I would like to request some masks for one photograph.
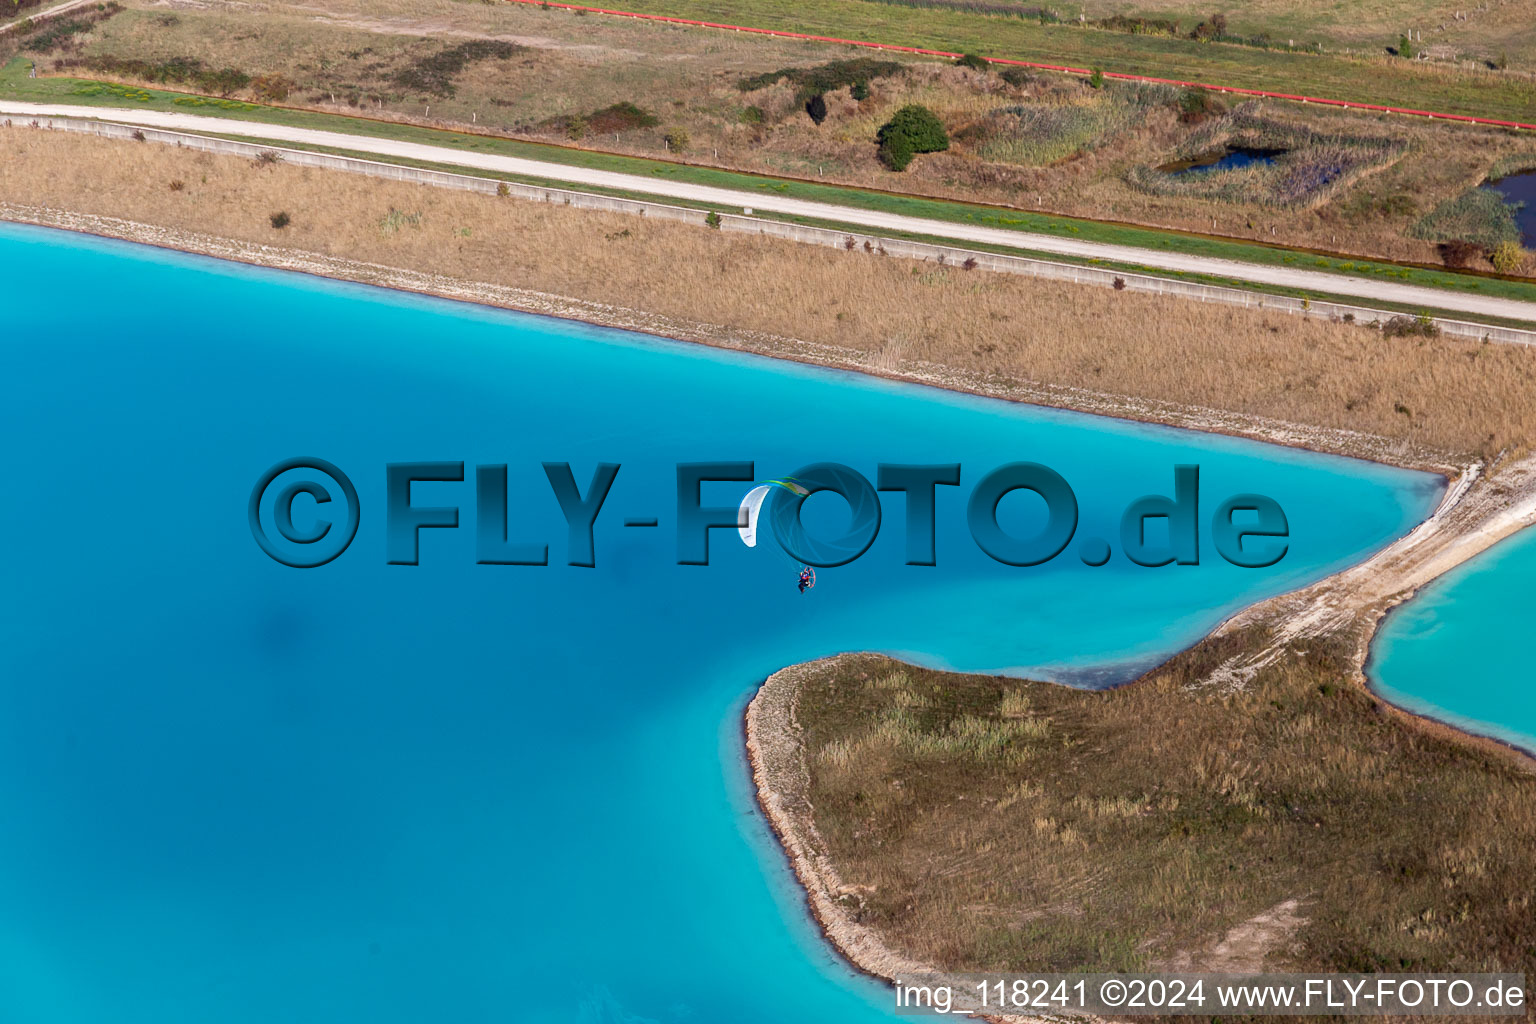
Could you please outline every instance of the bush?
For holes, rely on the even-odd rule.
[[[1000,73],[1000,77],[1006,84],[1016,87],[1022,87],[1036,81],[1038,77],[1034,72],[1022,67],[1006,67]]]
[[[822,124],[828,115],[827,105],[822,94],[816,94],[806,101],[805,108],[808,117],[817,125]]]
[[[1407,35],[1400,36],[1397,50],[1397,54],[1402,57],[1407,58],[1411,58],[1415,55],[1413,49],[1412,44]]]
[[[271,225],[274,229],[282,229],[286,227],[291,223],[291,219],[286,210],[270,213],[269,218]]]
[[[1463,269],[1469,266],[1476,258],[1482,254],[1482,248],[1473,242],[1463,239],[1455,239],[1439,244],[1438,251],[1443,263],[1447,267],[1453,269]]]
[[[1088,81],[1088,85],[1094,89],[1101,89],[1104,84],[1104,75],[1102,69],[1095,67],[1091,71]]]
[[[751,125],[760,125],[764,123],[765,117],[763,110],[757,106],[753,105],[747,107],[740,113],[739,117],[740,123]]]
[[[511,193],[509,185],[505,182],[502,182],[497,185],[496,194],[499,198],[506,198],[510,197]]]
[[[1505,241],[1498,244],[1488,256],[1496,272],[1507,274],[1519,273],[1531,255],[1518,243],[1513,241]]]
[[[891,171],[899,172],[905,170],[915,155],[910,141],[905,135],[897,134],[882,140],[877,153],[879,159]]]
[[[786,78],[797,87],[796,98],[801,103],[814,94],[830,92],[862,82],[865,83],[900,72],[904,65],[893,61],[882,61],[869,58],[858,58],[849,60],[835,61],[808,68],[786,68],[739,80],[738,89],[743,92],[750,92],[773,85]]]
[[[721,226],[721,219],[719,214],[714,211],[710,211],[705,218],[705,225],[713,229],[719,229]]]
[[[182,192],[185,188],[185,182],[181,179],[174,179],[168,182],[168,188],[174,192]]]
[[[251,89],[257,98],[267,102],[282,102],[287,100],[294,86],[292,82],[280,75],[262,75],[251,79]]]
[[[628,101],[622,101],[604,108],[594,111],[584,119],[593,132],[603,134],[615,133],[657,126],[661,122],[658,117]]]
[[[972,53],[967,53],[956,59],[955,63],[959,66],[985,72],[990,70],[990,64],[986,59],[979,55]]]
[[[1388,337],[1417,337],[1432,338],[1440,335],[1440,329],[1428,314],[1420,314],[1416,316],[1399,315],[1393,317],[1380,326],[1383,334]],[[1408,415],[1408,410],[1399,404],[1396,411]]]
[[[949,149],[949,138],[941,122],[934,113],[921,105],[911,104],[899,109],[888,122],[878,130],[877,139],[880,145],[880,159],[891,169],[897,171],[904,170],[915,154],[943,151]]]
[[[1180,113],[1180,121],[1187,124],[1201,123],[1210,117],[1224,113],[1225,109],[1223,105],[1209,90],[1198,87],[1192,87],[1184,90],[1179,96],[1178,105]]]
[[[866,82],[861,81],[853,84],[850,88],[850,97],[856,101],[862,101],[866,99],[870,96],[870,89]]]
[[[580,140],[587,133],[588,123],[586,119],[578,115],[567,119],[565,127],[565,135],[572,141]]]
[[[395,74],[394,82],[403,89],[451,98],[456,91],[453,78],[474,62],[492,59],[507,59],[523,51],[524,47],[500,40],[471,40],[416,60]]]
[[[664,139],[669,150],[679,152],[685,151],[690,142],[690,138],[686,130],[680,127],[674,127],[666,132]]]

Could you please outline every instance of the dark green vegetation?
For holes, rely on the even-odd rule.
[[[1368,59],[1223,45],[1160,34],[1103,31],[938,6],[911,7],[863,0],[821,0],[813,5],[791,0],[632,0],[626,10],[876,42],[922,47],[1058,65],[1099,66],[1107,71],[1514,120],[1531,120],[1536,84],[1491,72],[1476,74],[1388,58]]]
[[[751,92],[787,80],[796,87],[796,100],[804,101],[815,95],[862,84],[866,87],[872,81],[895,74],[903,69],[904,65],[892,61],[869,58],[858,58],[831,62],[809,67],[788,67],[741,79],[737,87],[743,92]]]
[[[660,118],[628,101],[622,101],[584,115],[568,115],[548,119],[544,124],[559,131],[572,139],[580,139],[591,133],[603,135],[617,134],[660,125]]]
[[[1209,640],[1133,685],[1105,692],[911,668],[874,655],[851,658],[807,680],[798,701],[815,823],[846,889],[845,908],[899,951],[950,970],[1145,970],[1182,961],[1195,965],[1232,928],[1294,899],[1300,924],[1253,954],[1268,967],[1336,971],[1536,971],[1536,775],[1508,754],[1408,722],[1349,681],[1352,639],[1307,641],[1307,651],[1286,653],[1236,693],[1195,685],[1224,661],[1265,641],[1260,632]]]
[[[1489,250],[1503,242],[1518,242],[1521,236],[1513,210],[1498,193],[1479,186],[1441,204],[1410,227],[1409,233],[1414,237],[1435,241],[1466,240]]]
[[[920,105],[913,104],[902,107],[877,132],[881,160],[893,171],[904,171],[915,155],[943,151],[949,148],[949,138],[941,122],[931,111]]]
[[[505,60],[521,52],[523,48],[512,43],[498,40],[470,40],[416,59],[413,63],[397,72],[393,81],[400,87],[427,95],[451,96],[455,93],[454,77],[464,71],[471,63],[488,60]]]
[[[65,15],[28,24],[13,31],[5,42],[9,45],[19,37],[22,49],[32,53],[41,54],[56,51],[66,53],[79,49],[79,38],[90,32],[94,26],[120,12],[123,8],[113,0],[77,9]]]

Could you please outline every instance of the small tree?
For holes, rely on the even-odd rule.
[[[1398,55],[1405,58],[1410,58],[1414,57],[1414,53],[1411,41],[1407,35],[1400,36],[1398,47]]]
[[[1453,269],[1462,269],[1468,267],[1481,253],[1481,248],[1474,243],[1463,239],[1456,239],[1442,243],[1438,247],[1443,264],[1447,267]]]
[[[720,229],[722,224],[719,212],[711,211],[706,215],[705,222],[706,226],[715,229]]]
[[[1505,241],[1498,244],[1488,256],[1496,272],[1507,274],[1518,273],[1525,265],[1530,255],[1519,243],[1512,241]]]
[[[915,154],[943,151],[949,149],[949,138],[939,118],[927,108],[915,103],[900,108],[879,130],[876,137],[880,145],[880,159],[893,170],[904,170]]]
[[[1094,89],[1101,89],[1104,84],[1104,75],[1102,69],[1096,67],[1092,69],[1088,82],[1089,86]]]
[[[689,144],[690,138],[686,130],[680,127],[675,127],[666,132],[664,139],[669,150],[680,152],[685,150]]]
[[[823,95],[818,93],[812,96],[805,104],[805,110],[810,119],[817,125],[823,124],[828,115],[828,109]]]

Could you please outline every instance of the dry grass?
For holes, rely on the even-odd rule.
[[[905,360],[923,360],[1016,381],[1069,386],[1376,434],[1443,449],[1490,452],[1528,445],[1536,435],[1536,350],[1445,339],[1385,338],[1371,329],[1174,299],[948,268],[655,221],[379,181],[338,173],[18,127],[0,130],[0,200],[80,211],[618,305],[668,316],[855,349],[894,369]],[[266,216],[275,209],[290,213],[291,225],[276,232]]]
[[[1169,160],[1192,133],[1166,106],[1130,109],[1088,92],[1081,82],[1049,75],[1029,86],[1009,87],[996,76],[926,60],[909,60],[907,73],[874,82],[871,98],[855,103],[845,88],[827,96],[831,116],[818,128],[804,115],[787,84],[743,95],[736,83],[754,72],[847,58],[847,48],[555,12],[519,5],[484,5],[445,0],[325,0],[304,6],[220,4],[169,11],[151,0],[129,0],[129,10],[101,24],[82,43],[81,55],[156,60],[184,57],[295,81],[291,104],[543,135],[568,142],[557,119],[585,115],[620,101],[632,101],[660,118],[656,127],[579,139],[579,145],[644,156],[671,156],[662,139],[678,127],[692,139],[685,158],[726,167],[1049,210],[1055,213],[1209,232],[1392,259],[1436,262],[1433,243],[1404,234],[1420,215],[1482,181],[1490,164],[1504,155],[1532,152],[1530,142],[1493,130],[1292,106],[1282,113],[1318,135],[1383,135],[1408,148],[1406,157],[1311,210],[1282,214],[1263,203],[1146,195],[1125,180],[1136,169]],[[930,105],[962,140],[948,153],[923,157],[900,176],[883,170],[876,157],[873,132],[897,107],[910,101]],[[510,41],[526,48],[509,60],[475,62],[457,77],[454,96],[428,95],[401,88],[394,76],[410,62],[473,37]],[[1019,104],[1041,107],[1052,116],[1080,105],[1093,116],[1055,140],[965,137]],[[766,125],[743,124],[739,115],[750,103],[769,113]]]
[[[1203,644],[1138,684],[1106,692],[916,669],[873,656],[844,660],[803,683],[795,718],[804,730],[814,821],[847,892],[858,893],[849,910],[902,954],[955,970],[1148,970],[1180,961],[1200,970],[1203,956],[1229,929],[1290,899],[1300,900],[1303,924],[1268,951],[1268,968],[1344,971],[1536,971],[1536,777],[1503,753],[1426,731],[1392,713],[1344,677],[1353,640],[1322,641],[1267,668],[1244,692],[1220,695],[1187,688],[1223,657],[1262,637],[1237,636]]]

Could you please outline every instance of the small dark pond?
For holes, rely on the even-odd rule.
[[[1277,157],[1285,154],[1288,150],[1262,148],[1226,146],[1183,160],[1167,163],[1158,167],[1159,171],[1172,174],[1179,174],[1244,168],[1256,164],[1272,164]]]
[[[1514,217],[1521,232],[1523,245],[1527,248],[1536,248],[1536,169],[1486,182],[1487,187],[1501,194],[1509,205],[1516,207]]]

